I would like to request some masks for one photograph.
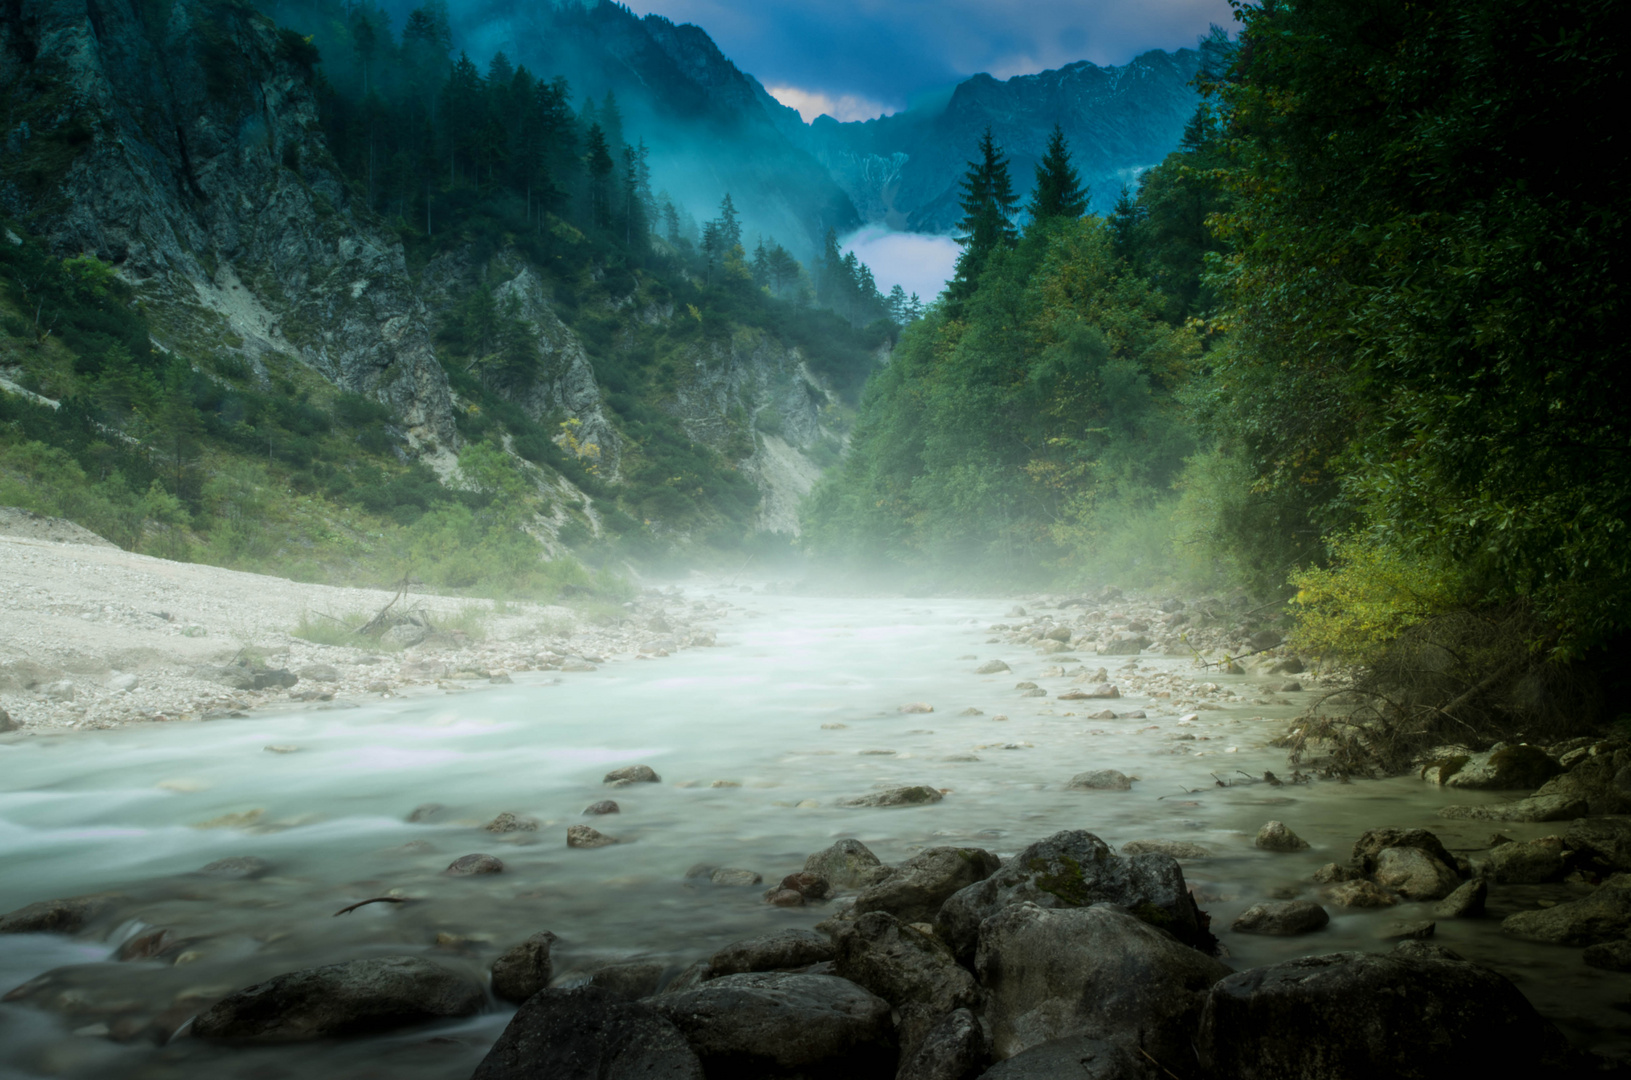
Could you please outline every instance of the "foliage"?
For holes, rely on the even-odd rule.
[[[1332,565],[1325,567],[1306,567],[1291,575],[1297,626],[1292,641],[1299,651],[1318,656],[1335,656],[1371,665],[1410,627],[1453,610],[1467,593],[1458,568],[1436,565],[1384,543],[1356,534],[1331,543]]]

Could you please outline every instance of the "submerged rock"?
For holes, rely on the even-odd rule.
[[[435,1020],[474,1015],[486,1001],[481,987],[466,976],[416,956],[400,956],[357,960],[289,973],[238,991],[201,1013],[192,1023],[192,1034],[199,1038],[264,1043],[284,1043],[334,1037],[371,1034]]]
[[[447,867],[445,874],[452,876],[468,876],[501,873],[504,869],[504,864],[498,859],[490,855],[477,853],[459,857]]]
[[[1011,671],[1010,665],[1002,661],[994,659],[986,662],[979,667],[975,669],[975,673],[984,675],[991,674],[996,674]]]
[[[915,785],[889,789],[851,798],[840,800],[839,805],[849,807],[895,807],[925,805],[940,802],[944,796],[935,788],[924,785]]]
[[[1269,821],[1257,833],[1254,843],[1257,848],[1277,852],[1293,852],[1309,849],[1309,843],[1298,836],[1282,823],[1278,821]]]
[[[986,1012],[997,1057],[1008,1057],[1052,1039],[1075,1036],[1134,1040],[1159,1060],[1184,1061],[1210,986],[1231,973],[1226,966],[1112,905],[1049,910],[1027,902],[1005,908],[981,924],[975,969],[987,994]]]
[[[1229,975],[1210,989],[1196,1044],[1202,1067],[1211,1075],[1239,1080],[1354,1080],[1361,1077],[1550,1076],[1567,1048],[1563,1038],[1506,978],[1469,962],[1398,950],[1387,956],[1350,952],[1293,960]]]
[[[1617,940],[1631,932],[1631,874],[1616,874],[1588,896],[1543,909],[1519,912],[1506,918],[1501,925],[1502,932],[1521,938],[1555,944],[1582,946]]]
[[[603,784],[660,783],[661,777],[650,766],[639,764],[624,767],[610,771],[603,778]]]
[[[567,846],[573,848],[597,848],[616,844],[620,842],[615,838],[602,833],[590,826],[578,824],[568,827],[566,835]]]
[[[472,1080],[703,1080],[702,1064],[678,1030],[646,1003],[625,1001],[603,988],[588,985],[567,989],[544,990],[526,1001],[478,1067]]]
[[[1269,935],[1292,936],[1316,931],[1328,925],[1330,916],[1321,905],[1305,900],[1263,902],[1253,905],[1236,918],[1231,928],[1236,932]]]
[[[1589,812],[1589,802],[1583,797],[1565,794],[1532,796],[1512,803],[1472,806],[1452,805],[1441,808],[1438,815],[1451,819],[1541,823],[1581,818]]]
[[[1121,854],[1128,856],[1142,854],[1161,854],[1176,859],[1210,858],[1213,854],[1207,849],[1191,842],[1157,839],[1131,841],[1121,846]]]
[[[75,934],[84,929],[86,925],[109,908],[119,897],[113,894],[108,895],[48,900],[31,904],[0,916],[0,934],[23,933],[44,933]]]
[[[1125,774],[1113,769],[1105,769],[1086,772],[1075,775],[1068,784],[1069,789],[1080,790],[1108,790],[1125,791],[1131,789],[1132,779]]]
[[[270,863],[263,859],[251,856],[238,856],[214,861],[200,868],[197,873],[204,876],[227,879],[242,880],[258,879],[270,873],[272,867]]]

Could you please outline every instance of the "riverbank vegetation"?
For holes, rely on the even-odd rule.
[[[1417,4],[1236,5],[1242,30],[1226,61],[1201,72],[1205,100],[1179,149],[1105,218],[1021,216],[997,146],[979,146],[965,185],[964,252],[956,281],[868,388],[849,460],[818,489],[806,516],[814,550],[847,566],[875,559],[931,576],[953,566],[997,580],[1163,584],[1225,580],[1285,604],[1292,642],[1305,652],[1364,662],[1371,711],[1417,744],[1487,732],[1541,735],[1615,714],[1618,677],[1597,675],[1628,629],[1631,377],[1614,353],[1623,306],[1626,150],[1602,112],[1625,78],[1612,4],[1581,0],[1541,7],[1504,0]],[[1037,197],[1058,183],[1038,170]]]

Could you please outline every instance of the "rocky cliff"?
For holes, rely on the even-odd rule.
[[[236,350],[252,363],[271,351],[292,355],[339,385],[388,403],[416,445],[455,441],[446,379],[432,352],[427,313],[408,276],[399,242],[353,202],[318,133],[312,75],[286,36],[248,5],[230,2],[154,4],[128,0],[21,0],[7,6],[0,27],[0,83],[9,93],[14,121],[8,140],[0,204],[61,252],[91,252],[117,265],[150,307],[164,347],[201,352]]]

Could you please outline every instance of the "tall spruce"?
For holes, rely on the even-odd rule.
[[[1051,133],[1044,156],[1035,169],[1036,185],[1026,210],[1034,223],[1057,218],[1074,219],[1084,215],[1088,201],[1088,190],[1081,184],[1079,175],[1072,163],[1067,141],[1061,127],[1057,123]]]
[[[974,291],[981,272],[993,252],[1013,245],[1018,236],[1012,221],[1018,202],[1014,194],[1005,156],[987,127],[978,144],[979,160],[968,163],[968,169],[961,183],[963,219],[958,223],[961,234],[956,239],[963,248],[948,290],[954,302],[964,299]]]

